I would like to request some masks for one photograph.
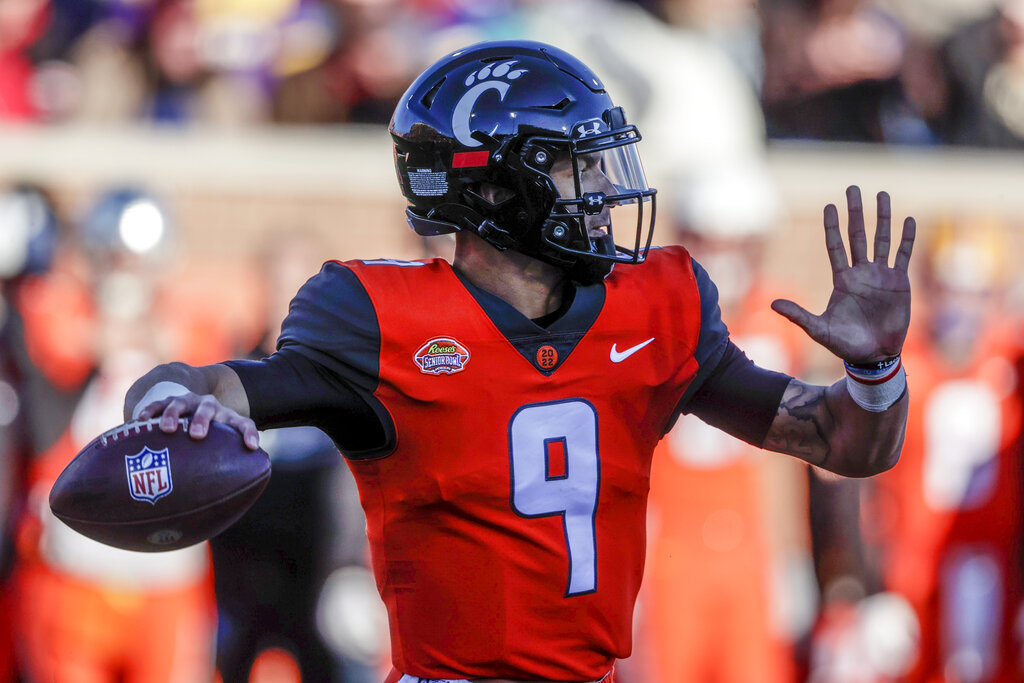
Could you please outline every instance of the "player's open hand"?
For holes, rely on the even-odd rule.
[[[201,395],[190,392],[185,394],[171,397],[150,403],[139,412],[138,419],[143,420],[160,417],[159,426],[162,432],[172,433],[176,430],[179,418],[190,416],[189,434],[192,438],[199,439],[205,438],[209,432],[211,421],[221,422],[236,428],[242,435],[244,443],[251,449],[257,448],[259,441],[258,432],[254,421],[221,404],[212,394]]]
[[[810,337],[846,361],[863,364],[900,354],[910,321],[911,299],[908,267],[916,232],[915,220],[909,216],[903,223],[902,237],[892,266],[889,266],[891,209],[889,195],[882,191],[877,196],[877,224],[875,233],[873,258],[869,258],[860,190],[856,185],[847,189],[850,261],[842,239],[837,208],[831,203],[823,210],[826,244],[832,272],[833,290],[825,311],[816,316],[792,301],[779,299],[772,303],[772,308],[805,330]]]

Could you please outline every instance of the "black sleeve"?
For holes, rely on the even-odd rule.
[[[345,456],[351,458],[372,457],[387,452],[394,440],[393,426],[378,403],[346,379],[291,347],[286,347],[261,360],[237,360],[224,363],[238,374],[248,397],[251,417],[260,429],[305,425],[316,426],[329,435]]]
[[[686,390],[680,402],[680,406],[685,406],[703,385],[707,378],[720,361],[729,343],[729,330],[722,319],[717,288],[704,268],[695,260],[691,259],[692,267],[700,297],[700,331],[694,355],[698,363],[698,373]]]
[[[277,343],[278,350],[292,349],[347,380],[349,385],[371,395],[376,390],[379,378],[380,331],[373,303],[362,284],[351,270],[338,262],[326,262],[320,272],[302,286],[290,303],[289,312],[282,324],[282,331]]]
[[[672,423],[682,413],[694,414],[705,422],[753,445],[760,447],[777,413],[782,396],[791,378],[783,374],[762,369],[753,364],[730,339],[728,330],[721,316],[717,288],[704,268],[695,259],[692,263],[701,302],[701,326],[695,356],[699,364],[698,372],[678,404]]]
[[[395,429],[389,415],[374,395],[378,384],[380,333],[372,301],[355,274],[339,262],[326,262],[322,269],[302,286],[290,303],[289,312],[283,323],[277,352],[262,361],[235,361],[229,364],[240,376],[248,394],[253,418],[261,428],[304,424],[316,426],[329,435],[347,458],[374,457],[388,453],[395,441]]]
[[[729,341],[720,359],[710,371],[697,391],[679,406],[682,412],[694,414],[705,422],[757,447],[761,447],[776,414],[784,392],[792,378],[785,374],[764,369],[757,366],[734,344]]]

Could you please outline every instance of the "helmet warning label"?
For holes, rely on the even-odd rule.
[[[418,169],[409,169],[409,185],[411,192],[418,196],[444,196],[448,191],[448,183],[445,171],[436,171],[426,168],[420,168]]]

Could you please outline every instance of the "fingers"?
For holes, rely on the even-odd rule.
[[[856,265],[868,260],[867,251],[867,244],[863,209],[860,190],[858,186],[852,184],[846,191],[848,210],[848,233],[850,244],[850,252],[852,264]]]
[[[155,401],[142,408],[134,419],[142,421],[148,420],[162,413],[164,407],[169,400],[165,400]]]
[[[205,438],[209,430],[210,422],[213,421],[218,412],[222,407],[212,395],[208,395],[201,398],[198,405],[193,413],[189,428],[189,434],[192,438],[199,439]]]
[[[907,217],[904,222],[901,241],[894,262],[894,268],[901,271],[907,271],[909,264],[916,235],[916,220],[912,217]]]
[[[188,402],[189,395],[184,395],[167,399],[160,417],[159,429],[167,433],[172,433],[177,430],[179,419],[183,416],[191,413],[191,408],[189,400]]]
[[[241,433],[244,442],[247,447],[254,450],[259,446],[259,438],[258,431],[253,420],[243,417],[236,412],[226,408],[222,405],[210,394],[201,398],[198,406],[193,414],[192,420],[189,428],[189,434],[192,438],[199,439],[205,438],[209,431],[211,422],[216,421],[233,427]]]
[[[803,329],[808,335],[817,340],[820,335],[818,334],[819,318],[815,316],[801,306],[792,301],[783,299],[776,299],[771,304],[771,308],[775,311]]]
[[[189,435],[195,439],[203,439],[208,435],[211,422],[219,422],[233,427],[239,431],[246,446],[254,451],[259,445],[259,432],[253,420],[243,417],[233,410],[226,408],[212,395],[199,396],[195,394],[188,394],[154,402],[145,407],[138,415],[138,420],[145,420],[160,416],[159,428],[166,433],[172,433],[177,430],[180,418],[191,415],[189,423]]]
[[[826,245],[833,274],[850,266],[868,261],[866,234],[860,188],[852,184],[847,190],[848,214],[848,235],[850,243],[850,261],[848,261],[840,231],[837,208],[830,203],[825,209],[824,221],[826,232]],[[874,240],[874,262],[888,265],[891,248],[891,201],[888,193],[883,191],[877,194],[877,222]],[[894,267],[905,270],[908,266],[916,232],[916,224],[911,217],[904,222],[903,234]]]
[[[830,204],[825,207],[824,214],[825,238],[828,256],[833,273],[837,273],[849,267],[846,251],[840,231],[838,211],[834,204]]]
[[[891,238],[890,240],[891,207],[889,194],[883,191],[878,193],[877,198],[877,221],[874,244],[874,262],[888,265]]]
[[[259,447],[259,433],[253,420],[236,415],[234,419],[229,420],[228,424],[238,429],[242,436],[244,443],[249,449],[254,450]]]

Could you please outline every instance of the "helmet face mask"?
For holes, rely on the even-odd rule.
[[[578,60],[552,46],[526,41],[480,43],[442,59],[416,80],[403,97],[391,122],[397,172],[402,190],[408,200],[407,217],[412,228],[424,236],[470,230],[501,250],[510,249],[564,268],[570,277],[584,283],[600,281],[615,263],[642,263],[651,242],[656,191],[647,186],[636,145],[641,134],[627,123],[622,109],[614,106],[597,77]],[[618,235],[612,232],[613,217]]]

